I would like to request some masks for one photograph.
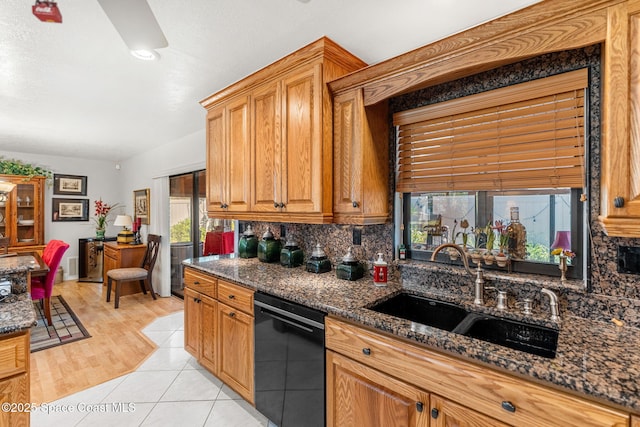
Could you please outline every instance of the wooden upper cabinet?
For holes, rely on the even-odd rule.
[[[222,217],[224,212],[240,212],[248,210],[249,202],[249,178],[247,173],[250,163],[250,141],[249,100],[247,96],[240,96],[231,100],[225,105],[212,110],[207,115],[207,195],[208,211]]]
[[[333,220],[333,152],[332,99],[326,83],[367,65],[327,38],[323,37],[200,102],[208,111],[208,201],[209,211],[217,217],[280,222],[327,223]],[[231,170],[212,155],[226,147],[238,147],[239,135],[229,136],[229,129],[234,129],[228,118],[218,116],[229,115],[229,102],[240,97],[246,98],[248,103],[246,111],[249,127],[248,138],[249,151],[242,161],[231,161]],[[236,183],[231,186],[243,200],[242,209],[231,209],[232,204],[221,197],[225,182]],[[241,170],[244,180],[233,174]],[[222,125],[217,125],[216,120],[221,120]]]
[[[600,219],[608,235],[627,237],[640,237],[640,2],[635,1],[617,4],[608,8],[607,39],[605,45],[603,62],[604,66],[603,81],[602,130],[601,165],[602,169],[601,208]]]
[[[10,175],[0,175],[0,180],[16,184],[10,193],[0,195],[0,235],[9,238],[10,252],[33,251],[40,251],[44,242],[44,191],[45,177],[33,177]]]
[[[389,218],[389,163],[387,103],[383,102],[365,109],[362,90],[356,89],[335,96],[334,101],[334,222],[348,224],[379,224],[387,222]]]

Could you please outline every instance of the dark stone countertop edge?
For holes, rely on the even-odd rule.
[[[9,334],[29,329],[37,324],[37,320],[31,297],[29,293],[17,294],[18,298],[17,302],[0,302],[0,334]]]
[[[276,264],[264,264],[255,259],[248,260],[223,256],[215,256],[186,260],[183,264],[224,279],[332,314],[424,345],[429,348],[440,350],[462,359],[480,362],[503,371],[609,404],[640,414],[640,355],[637,350],[637,344],[640,340],[640,330],[566,315],[560,324],[557,354],[554,359],[543,358],[471,338],[378,313],[366,308],[405,289],[411,292],[438,299],[449,299],[451,295],[436,294],[392,281],[385,287],[374,286],[370,277],[351,282],[337,279],[334,271],[318,275],[306,272],[304,267],[288,269]],[[458,302],[467,305],[471,301],[460,301],[461,297],[457,294]]]

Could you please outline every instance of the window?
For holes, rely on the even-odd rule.
[[[583,208],[580,202],[580,195],[585,185],[585,100],[588,96],[588,70],[583,69],[393,114],[398,142],[396,191],[403,194],[404,242],[408,242],[411,258],[428,259],[436,245],[449,242],[466,243],[466,247],[487,250],[487,243],[499,249],[499,239],[496,223],[509,227],[506,245],[515,271],[556,274],[552,264],[559,261],[549,253],[557,236],[570,238],[572,251],[582,253],[582,226]],[[574,259],[568,277],[581,277],[582,257]]]
[[[506,226],[512,223],[511,215],[517,211],[518,220],[526,233],[523,256],[512,256],[509,267],[514,271],[542,274],[559,275],[557,257],[550,254],[552,245],[556,240],[559,232],[567,232],[571,246],[562,248],[582,253],[582,207],[579,189],[555,189],[551,190],[522,190],[505,192],[454,192],[408,193],[404,195],[404,238],[410,258],[420,260],[430,260],[432,252],[438,245],[445,243],[455,243],[462,246],[465,239],[469,252],[476,248],[487,249],[487,224],[494,235],[493,251],[495,255],[501,251],[499,234],[495,221],[500,221]],[[569,262],[568,277],[582,278],[582,257],[577,257]],[[447,253],[440,253],[438,260],[443,261],[448,259]],[[509,253],[511,241],[506,241],[505,253]],[[500,268],[495,264],[489,268]]]

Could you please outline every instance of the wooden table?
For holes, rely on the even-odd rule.
[[[104,263],[103,292],[106,298],[107,274],[109,270],[118,268],[133,267],[141,267],[146,250],[146,244],[120,244],[116,242],[104,242],[103,249]],[[121,296],[141,292],[141,290],[138,282],[124,282],[121,287]],[[111,293],[115,293],[115,286]]]

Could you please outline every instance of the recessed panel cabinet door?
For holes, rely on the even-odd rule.
[[[185,350],[198,360],[200,356],[200,338],[201,312],[199,306],[199,298],[200,294],[188,288],[184,288],[184,330]]]
[[[227,165],[228,193],[225,205],[226,210],[235,212],[247,211],[249,206],[249,194],[250,188],[249,171],[251,146],[250,135],[250,129],[249,102],[247,96],[241,96],[236,100],[229,103],[227,109],[227,130],[228,134],[227,151]]]
[[[224,127],[225,113],[224,107],[221,107],[211,111],[207,115],[207,191],[208,211],[213,212],[224,211],[223,205],[225,197],[226,153],[226,147]]]
[[[275,82],[272,84],[266,85],[253,93],[252,100],[252,109],[253,119],[252,124],[254,135],[254,156],[252,160],[252,212],[279,212],[279,204],[282,199],[280,166],[281,162],[281,110],[280,105],[279,84]]]
[[[431,397],[431,406],[429,412],[432,419],[431,427],[449,427],[453,426],[460,427],[508,427],[508,425],[448,400],[432,394]]]
[[[285,204],[284,211],[291,213],[306,213],[319,212],[321,208],[323,184],[323,167],[332,167],[323,163],[322,118],[322,65],[318,64],[312,68],[288,75],[282,82],[283,130],[282,155],[282,200]]]
[[[425,427],[429,426],[429,395],[422,390],[331,351],[327,351],[327,427],[359,427],[363,426],[380,427]]]

